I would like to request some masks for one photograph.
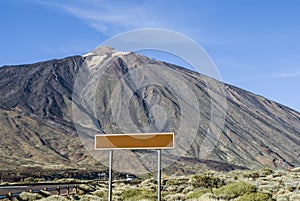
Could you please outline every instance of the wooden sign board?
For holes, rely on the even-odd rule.
[[[170,149],[174,148],[174,133],[138,133],[134,134],[106,134],[96,135],[95,138],[95,150],[103,150],[126,149]]]

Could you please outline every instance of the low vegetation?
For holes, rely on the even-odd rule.
[[[128,201],[145,200],[153,200],[157,199],[157,197],[154,191],[141,189],[129,189],[131,190],[127,190],[122,193],[122,197],[124,201]]]
[[[215,197],[227,200],[233,199],[243,195],[253,193],[257,191],[257,189],[254,185],[244,182],[233,182],[235,183],[230,183],[223,186],[214,190],[213,192],[214,192]]]
[[[218,172],[209,172],[196,175],[176,177],[164,177],[162,184],[162,200],[167,201],[276,201],[292,201],[300,200],[300,172],[265,169],[258,171],[234,171],[226,173]],[[157,184],[154,178],[142,180],[142,179],[129,182],[116,180],[113,185],[113,201],[153,201],[157,200]],[[69,198],[61,196],[47,194],[47,192],[40,194],[29,193],[25,192],[21,194],[18,200],[27,201],[35,200],[48,201],[64,201],[68,200],[91,201],[106,201],[108,198],[107,183],[95,181],[89,184],[83,184],[79,186],[78,194],[72,194]]]
[[[221,187],[224,183],[221,179],[213,176],[213,175],[208,174],[204,174],[202,175],[196,175],[191,178],[191,185],[195,188],[207,188],[211,189],[213,188],[217,188]]]

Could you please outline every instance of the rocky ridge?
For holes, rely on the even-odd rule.
[[[181,172],[194,172],[201,169],[219,168],[225,170],[235,169],[239,167],[250,168],[264,167],[289,168],[300,165],[300,114],[292,109],[252,93],[230,85],[219,82],[213,79],[181,67],[151,59],[134,53],[122,53],[107,47],[101,47],[85,55],[18,66],[5,66],[0,68],[0,135],[2,139],[0,143],[1,164],[0,169],[20,169],[28,167],[39,167],[48,168],[55,167],[59,169],[74,168],[89,168],[101,164],[94,159],[82,144],[82,140],[77,136],[78,126],[93,133],[113,133],[118,132],[123,128],[114,122],[113,109],[110,104],[115,95],[114,89],[118,84],[134,91],[130,104],[130,119],[141,131],[154,130],[153,124],[157,130],[160,125],[154,121],[162,114],[151,111],[152,105],[158,105],[165,108],[167,120],[159,129],[163,131],[173,130],[178,131],[181,118],[185,117],[183,109],[179,103],[194,98],[198,101],[201,122],[198,128],[191,128],[180,134],[188,136],[190,132],[197,131],[189,148],[186,155],[179,160],[169,157],[165,160],[174,163],[169,167],[170,173]],[[214,135],[217,130],[219,139],[211,153],[203,158],[199,150],[210,126],[218,128],[218,122],[211,124],[211,107],[215,106],[220,109],[224,106],[214,97],[220,97],[226,100],[225,120],[222,129],[210,131]],[[84,69],[85,75],[89,76],[89,84],[97,83],[95,90],[97,99],[94,112],[75,92],[73,88],[79,69]],[[165,77],[162,85],[149,85],[145,87],[135,88],[131,85],[136,78],[127,74],[140,68],[138,75],[141,80],[147,80],[149,75],[159,78],[171,71],[175,76],[171,78]],[[174,84],[177,77],[182,78],[193,93],[193,97],[186,96],[180,101],[167,86]],[[135,167],[145,171],[152,171],[141,159],[146,152],[131,151],[127,153],[136,160]],[[74,123],[73,114],[74,104],[86,115],[88,123]],[[222,88],[225,94],[220,94],[216,88]],[[82,93],[89,94],[89,90],[81,90]],[[116,100],[115,104],[120,105],[122,101]],[[97,76],[103,78],[98,81]],[[190,121],[195,120],[190,116]]]

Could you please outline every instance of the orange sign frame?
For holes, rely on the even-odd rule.
[[[105,134],[95,135],[95,150],[104,150],[127,149],[173,149],[174,147],[174,133],[170,132],[171,133],[146,133],[124,134]]]

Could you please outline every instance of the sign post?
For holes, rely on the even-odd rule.
[[[109,185],[108,200],[111,201],[112,201],[112,180],[113,174],[112,176],[113,162],[113,150],[110,150],[109,153]]]
[[[158,179],[157,177],[158,181],[157,179],[158,185],[158,201],[161,201],[161,149],[159,149],[158,152],[158,171],[157,175],[158,173]]]
[[[158,183],[158,201],[162,200],[161,199],[161,149],[174,149],[174,133],[138,133],[136,134],[104,134],[95,136],[95,150],[109,150],[109,184],[108,201],[112,201],[112,180],[113,174],[112,176],[113,162],[113,150],[120,149],[158,149],[158,167],[157,171],[158,171],[157,175]]]

